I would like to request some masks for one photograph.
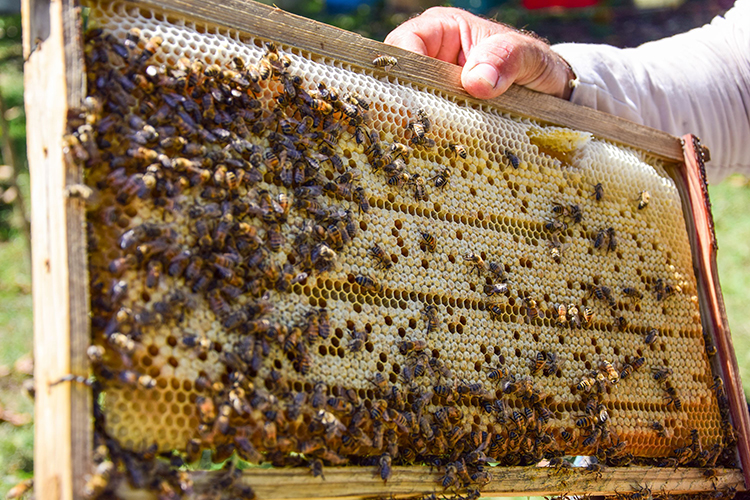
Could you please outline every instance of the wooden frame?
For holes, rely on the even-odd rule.
[[[68,186],[82,182],[82,171],[67,159],[63,141],[69,110],[80,109],[85,89],[79,7],[73,1],[23,0],[24,44],[29,159],[32,181],[33,282],[36,401],[35,459],[36,493],[38,498],[70,499],[81,498],[85,477],[92,469],[91,393],[83,384],[51,384],[68,373],[87,375],[86,350],[90,341],[89,308],[84,201],[66,195]],[[527,467],[504,468],[482,491],[487,496],[508,496],[570,493],[611,494],[637,490],[641,484],[649,484],[653,491],[680,493],[730,487],[742,490],[750,483],[750,425],[716,272],[716,253],[700,153],[691,136],[685,138],[685,155],[679,138],[549,96],[514,87],[502,96],[487,102],[470,98],[460,87],[460,68],[392,47],[264,5],[234,1],[203,0],[134,1],[134,3],[160,10],[167,9],[182,17],[222,25],[296,47],[317,57],[329,57],[371,73],[382,72],[371,65],[372,58],[383,54],[396,55],[400,64],[388,73],[391,79],[437,89],[475,106],[490,105],[512,114],[532,117],[540,121],[591,132],[601,138],[641,149],[666,162],[681,191],[696,267],[705,329],[712,334],[719,351],[719,362],[729,394],[732,417],[739,434],[738,447],[744,470],[722,469],[715,481],[705,477],[701,469],[607,468],[601,477],[582,471]],[[351,498],[367,496],[411,496],[435,491],[440,473],[424,467],[395,467],[392,479],[384,484],[371,468],[325,468],[326,480],[311,477],[307,470],[254,470],[245,477],[261,498]],[[198,490],[216,473],[198,472],[194,476]]]

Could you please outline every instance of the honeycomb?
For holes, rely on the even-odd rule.
[[[683,465],[711,465],[732,445],[724,395],[709,366],[714,347],[703,334],[687,233],[677,188],[660,163],[641,152],[601,140],[587,133],[542,124],[393,79],[385,64],[358,69],[239,32],[124,3],[87,3],[89,29],[85,35],[89,97],[79,117],[72,117],[68,148],[73,161],[84,163],[86,183],[94,190],[88,216],[94,345],[89,351],[103,394],[104,430],[126,450],[177,450],[192,462],[207,448],[218,463],[235,453],[248,462],[378,464],[385,479],[391,464],[431,462],[446,466],[444,485],[486,481],[485,463],[526,464],[573,455],[595,455],[610,466],[648,459]]]

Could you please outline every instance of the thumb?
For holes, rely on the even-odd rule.
[[[506,91],[517,79],[523,68],[524,63],[534,58],[528,57],[530,51],[536,50],[524,37],[512,32],[495,34],[483,39],[472,47],[463,68],[461,78],[464,89],[472,96],[483,99],[494,98]]]

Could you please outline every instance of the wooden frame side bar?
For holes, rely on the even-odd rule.
[[[489,100],[473,99],[464,91],[460,83],[461,67],[381,43],[344,30],[289,13],[277,8],[246,0],[133,0],[134,5],[140,4],[159,11],[166,9],[201,24],[211,23],[298,48],[320,58],[333,58],[339,62],[359,67],[375,76],[437,90],[476,106],[489,106],[512,114],[593,133],[598,137],[643,150],[661,159],[680,163],[683,158],[679,139],[664,132],[638,125],[618,117],[573,104],[561,99],[514,86],[502,96]],[[396,56],[399,64],[387,72],[372,66],[372,60],[381,55]]]
[[[698,281],[700,304],[704,305],[706,310],[702,310],[704,326],[710,330],[718,352],[718,359],[729,402],[731,418],[737,432],[738,448],[746,485],[750,485],[750,417],[744,393],[719,281],[717,265],[717,247],[709,199],[702,151],[699,142],[695,136],[688,134],[683,137],[685,156],[684,168],[679,171],[686,189],[682,198],[688,205],[691,217],[687,218],[693,226],[688,232],[696,238],[693,245],[695,273]]]
[[[480,490],[483,497],[515,496],[572,495],[612,495],[638,491],[642,487],[649,487],[654,494],[665,492],[677,494],[701,491],[725,490],[732,488],[744,490],[741,470],[735,469],[717,469],[717,477],[713,480],[704,475],[705,469],[681,469],[645,467],[605,468],[600,476],[583,470],[531,467],[518,467],[486,468],[494,478]],[[346,500],[360,498],[402,498],[426,495],[432,493],[439,495],[452,493],[453,489],[443,489],[440,484],[443,473],[423,467],[394,467],[391,477],[385,483],[380,477],[377,467],[325,467],[323,477],[313,478],[309,470],[297,468],[266,469],[256,468],[245,470],[241,481],[252,488],[258,499],[302,500],[309,499],[321,500],[326,499]],[[209,491],[222,471],[192,473],[195,494]],[[124,484],[118,494],[132,500],[156,498],[152,492],[134,491]]]
[[[24,69],[28,154],[31,177],[32,209],[32,272],[34,319],[34,344],[36,397],[35,406],[35,491],[37,499],[81,499],[85,475],[90,472],[92,447],[91,392],[84,384],[52,384],[67,374],[88,375],[86,349],[90,343],[88,278],[86,252],[85,209],[82,200],[66,197],[66,186],[82,182],[80,168],[67,160],[63,140],[66,133],[68,110],[79,108],[85,95],[85,76],[80,29],[80,10],[73,1],[25,0],[22,4],[25,65]]]

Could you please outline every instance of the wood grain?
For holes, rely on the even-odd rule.
[[[741,470],[735,469],[720,469],[715,483],[703,476],[704,469],[662,469],[650,467],[604,468],[601,476],[578,469],[557,471],[549,468],[531,467],[512,467],[489,468],[493,481],[481,488],[482,497],[512,496],[538,496],[564,493],[568,494],[609,495],[634,491],[646,485],[654,492],[668,492],[674,494],[717,489],[721,490],[731,488],[744,489]],[[450,493],[451,489],[445,490],[440,486],[441,473],[426,467],[394,467],[392,475],[387,482],[382,482],[376,467],[325,467],[324,472],[325,479],[312,477],[307,469],[277,469],[255,468],[244,471],[243,482],[252,487],[259,500],[272,499],[294,500],[313,499],[335,499],[340,500],[373,497],[388,497],[401,498],[434,493],[440,495]],[[196,494],[207,490],[220,472],[192,472]],[[124,498],[133,500],[155,498],[149,492],[135,491],[124,485],[117,493]]]
[[[36,397],[35,406],[35,492],[38,499],[79,499],[85,475],[90,469],[92,448],[90,391],[84,385],[52,384],[68,373],[87,374],[86,349],[90,343],[86,252],[85,211],[81,201],[66,198],[65,189],[68,184],[81,182],[81,171],[66,162],[62,140],[66,132],[67,112],[70,106],[78,107],[86,92],[78,11],[72,1],[25,0],[22,4],[25,66],[24,70],[28,155],[31,179],[32,229],[32,279],[34,314],[34,344]]]
[[[745,484],[750,486],[750,416],[740,377],[739,369],[730,332],[720,285],[716,260],[718,248],[714,232],[704,165],[697,140],[692,134],[683,136],[685,152],[685,166],[678,171],[683,181],[676,184],[681,187],[681,197],[690,213],[686,217],[693,250],[693,262],[698,282],[699,302],[702,306],[701,314],[705,329],[710,332],[717,349],[718,361],[729,401],[731,418],[737,432],[738,440],[738,450],[744,472]]]
[[[471,98],[460,85],[460,67],[455,65],[390,46],[344,30],[289,13],[277,8],[245,0],[163,0],[137,0],[131,3],[144,5],[157,10],[167,9],[199,23],[211,23],[235,29],[244,33],[295,47],[320,58],[332,58],[378,77],[437,90],[447,97],[452,97],[476,107],[493,107],[501,111],[547,123],[574,128],[623,145],[635,147],[667,161],[682,162],[682,150],[679,138],[614,116],[576,105],[564,100],[516,86],[498,98],[484,101]],[[387,72],[372,66],[372,60],[379,55],[392,55],[398,58],[398,65]]]

